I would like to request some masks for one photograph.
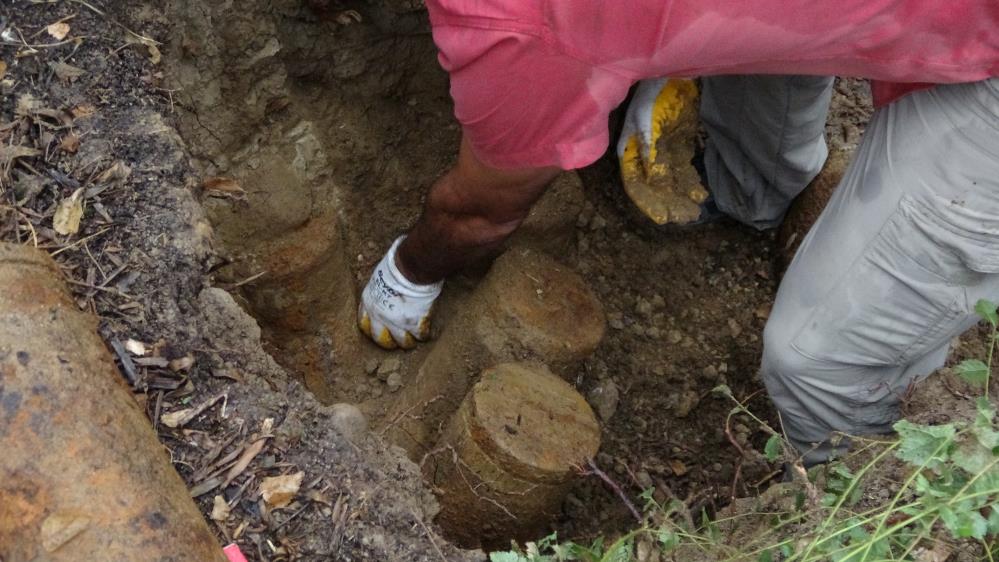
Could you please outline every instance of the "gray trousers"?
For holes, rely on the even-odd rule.
[[[762,376],[789,438],[810,463],[821,462],[845,446],[829,438],[837,433],[866,434],[889,432],[907,387],[943,365],[951,340],[976,323],[973,307],[980,297],[999,301],[999,78],[976,83],[941,86],[909,95],[876,112],[847,171],[824,212],[803,241],[781,284],[764,335]],[[703,81],[702,118],[709,135],[706,157],[710,188],[720,208],[742,222],[760,228],[777,225],[791,201],[820,170],[827,153],[823,132],[833,82],[826,77],[712,77]]]

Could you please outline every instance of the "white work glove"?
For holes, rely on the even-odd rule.
[[[402,236],[395,240],[390,249],[375,268],[362,294],[358,312],[358,323],[360,330],[379,346],[386,349],[402,348],[409,349],[415,347],[417,341],[425,341],[429,336],[430,328],[429,317],[431,309],[443,286],[443,281],[428,285],[417,284],[408,280],[397,267],[395,260],[398,247],[406,237]]]
[[[698,89],[693,80],[658,78],[640,81],[627,108],[624,125],[617,146],[622,179],[626,193],[641,211],[658,224],[672,223],[683,224],[696,220],[700,214],[700,205],[709,195],[700,183],[698,174],[690,163],[697,140]],[[659,140],[664,136],[669,141],[662,155],[658,151]]]
[[[624,156],[629,144],[634,154],[628,154],[632,159],[637,158],[642,162],[650,165],[653,160],[659,134],[653,136],[655,103],[660,93],[668,82],[669,78],[657,78],[640,81],[631,99],[627,109],[623,126],[617,145],[617,155],[622,161],[622,170],[624,170]]]

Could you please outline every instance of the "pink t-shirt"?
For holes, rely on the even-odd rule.
[[[861,76],[879,81],[873,88],[877,103],[885,103],[904,93],[932,84],[976,81],[999,75],[999,0],[834,0],[798,2],[789,0],[448,0],[426,0],[442,65],[450,74],[456,115],[480,160],[501,168],[556,166],[568,169],[586,166],[603,154],[608,144],[607,115],[622,102],[633,82],[645,78],[759,73]]]

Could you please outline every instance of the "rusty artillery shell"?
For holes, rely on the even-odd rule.
[[[250,259],[242,267],[241,276],[264,272],[264,276],[245,286],[243,291],[254,315],[263,321],[273,342],[283,349],[284,363],[302,376],[304,383],[322,402],[334,403],[336,396],[327,359],[332,356],[343,362],[339,367],[346,369],[358,361],[349,362],[361,340],[355,323],[357,304],[354,292],[354,281],[346,256],[336,212],[329,212],[309,220],[299,228],[256,246]]]
[[[387,415],[385,437],[407,450],[413,460],[420,459],[436,439],[438,428],[450,418],[483,368],[501,363],[526,360],[543,363],[559,375],[573,376],[578,364],[596,348],[604,334],[606,321],[602,306],[581,277],[545,254],[531,250],[515,248],[500,256],[461,312],[461,318],[452,318],[412,381],[405,386]]]
[[[424,467],[425,476],[437,494],[441,508],[437,521],[450,539],[465,547],[509,546],[509,539],[532,540],[544,534],[546,524],[558,511],[579,468],[596,454],[600,441],[600,428],[589,405],[570,385],[540,365],[509,363],[487,369],[462,403]]]
[[[96,318],[77,309],[54,262],[45,253],[28,247],[0,244],[0,559],[6,562],[35,561],[225,561],[221,550],[143,413],[135,402],[96,330]]]

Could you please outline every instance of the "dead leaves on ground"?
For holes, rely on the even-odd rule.
[[[71,83],[87,73],[86,71],[82,69],[64,62],[58,61],[60,62],[49,62],[48,65],[59,80],[65,83]]]
[[[203,182],[202,187],[204,194],[211,197],[224,198],[233,198],[237,199],[242,198],[246,195],[245,191],[237,180],[227,177],[209,177]]]
[[[272,477],[267,477],[262,480],[259,490],[261,497],[274,508],[280,508],[285,507],[293,500],[300,490],[304,476],[304,472],[300,471],[297,473]]]
[[[219,522],[225,522],[230,514],[231,508],[225,500],[223,496],[217,494],[213,499],[213,507],[210,515],[212,520]]]
[[[62,21],[48,25],[46,28],[47,33],[58,41],[64,40],[68,35],[71,29],[69,24]]]
[[[60,202],[57,207],[53,219],[53,229],[58,233],[62,235],[76,234],[79,230],[84,211],[82,198],[83,192],[83,188],[79,188],[71,195]]]
[[[146,48],[151,63],[155,65],[159,64],[162,59],[162,54],[158,47],[159,43],[147,37],[128,31],[126,38],[126,44],[130,46],[142,46]]]
[[[227,400],[227,394],[223,393],[210,398],[196,407],[184,409],[161,415],[160,422],[164,425],[171,428],[177,428],[182,427],[199,416],[208,409],[218,402]],[[223,404],[223,411],[225,406]]]
[[[72,132],[64,136],[59,146],[60,150],[72,154],[74,154],[78,152],[80,145],[80,136]]]
[[[41,155],[41,151],[30,147],[16,146],[0,146],[0,168],[7,170],[17,158],[33,157]]]

